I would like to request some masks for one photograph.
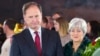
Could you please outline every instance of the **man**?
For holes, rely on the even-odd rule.
[[[56,31],[52,31],[42,28],[41,29],[42,15],[42,11],[40,5],[34,2],[29,2],[25,4],[24,3],[23,10],[23,14],[24,20],[27,25],[27,29],[25,29],[20,33],[16,35],[13,36],[13,40],[12,43],[10,56],[63,56],[63,53],[60,40],[58,33],[54,32]]]
[[[44,16],[42,19],[42,27],[48,29],[48,21],[47,17]]]
[[[12,37],[15,33],[14,34],[14,29],[17,22],[15,20],[11,19],[8,19],[4,21],[3,28],[4,32],[6,35],[6,39],[2,46],[1,52],[1,56],[9,56],[10,54],[10,49],[11,45]]]

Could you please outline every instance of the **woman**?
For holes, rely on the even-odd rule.
[[[82,51],[83,53],[86,47],[90,42],[90,40],[85,36],[87,31],[87,25],[85,21],[86,20],[84,20],[81,18],[74,18],[70,21],[68,31],[70,36],[72,40],[73,41],[71,41],[65,45],[64,50],[64,55],[67,56],[81,56],[82,55]]]
[[[55,20],[54,21],[54,26],[55,30],[59,33],[62,45],[63,48],[67,42],[68,43],[70,40],[70,38],[68,34],[68,23],[66,19],[65,21],[65,19],[61,17]]]
[[[88,36],[91,41],[94,41],[98,36],[99,38],[99,32],[100,32],[99,28],[100,30],[99,26],[99,22],[94,20],[90,21],[87,23],[87,32],[86,36]]]

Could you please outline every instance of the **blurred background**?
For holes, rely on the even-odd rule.
[[[13,18],[20,22],[21,20],[22,18],[23,20],[22,13],[22,5],[27,2],[32,1],[36,1],[34,2],[40,3],[43,9],[43,15],[47,16],[51,16],[53,12],[57,11],[61,11],[65,14],[62,15],[65,16],[67,20],[69,20],[74,17],[79,16],[77,17],[82,17],[87,20],[96,20],[100,21],[100,0],[0,0],[0,20],[1,24],[4,20],[4,19],[9,18]]]

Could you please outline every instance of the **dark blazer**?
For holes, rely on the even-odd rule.
[[[84,37],[84,38],[77,51],[75,53],[74,51],[73,47],[72,49],[73,41],[71,41],[65,45],[64,50],[64,56],[82,56],[82,53],[85,51],[86,47],[86,45],[87,47],[90,42],[91,42],[89,38],[88,40],[88,37]]]
[[[21,33],[20,33],[16,35],[13,36],[13,41],[12,42],[10,56],[38,56],[38,55],[34,42],[34,40],[33,40],[31,35],[28,29],[23,30]],[[53,31],[52,31],[45,29],[42,28],[42,56],[63,56],[63,53],[61,45],[60,38],[57,32]]]

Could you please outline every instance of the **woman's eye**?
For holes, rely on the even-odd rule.
[[[77,32],[81,32],[81,30],[77,30]]]

